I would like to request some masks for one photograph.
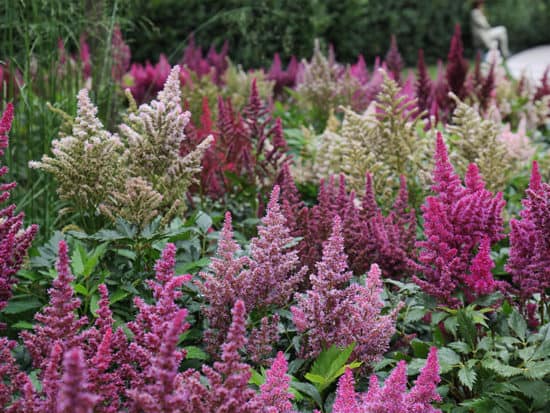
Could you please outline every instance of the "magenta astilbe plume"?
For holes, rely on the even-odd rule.
[[[59,391],[57,398],[56,412],[61,413],[65,413],[69,411],[76,413],[91,413],[94,406],[97,402],[98,397],[92,394],[87,391],[87,374],[86,367],[82,350],[78,348],[72,348],[65,353],[63,360],[63,375],[61,379]]]
[[[316,266],[316,272],[310,276],[311,288],[307,293],[296,296],[297,304],[291,308],[294,322],[298,331],[302,336],[302,352],[304,357],[316,357],[322,350],[334,345],[338,347],[348,347],[352,342],[356,344],[353,357],[368,364],[377,361],[387,348],[394,331],[394,314],[387,316],[381,316],[383,304],[380,298],[382,287],[379,267],[373,264],[367,276],[365,286],[354,283],[349,284],[353,274],[347,267],[347,257],[344,251],[344,240],[342,236],[342,223],[337,215],[334,219],[332,234],[323,245],[323,258]]]
[[[213,76],[212,80],[219,85],[222,81],[222,76],[225,72],[228,66],[227,56],[228,56],[229,45],[227,41],[225,41],[219,53],[218,53],[212,44],[205,58],[203,56],[203,52],[201,48],[195,44],[194,36],[191,34],[189,42],[185,50],[182,58],[180,64],[195,72],[200,77],[208,75],[212,75]]]
[[[272,192],[265,217],[261,219],[262,224],[258,228],[258,236],[252,239],[250,245],[250,260],[248,268],[241,272],[241,290],[239,294],[249,309],[272,306],[284,306],[292,296],[298,285],[304,280],[307,269],[301,268],[297,251],[289,246],[293,241],[279,202],[280,187],[275,186]]]
[[[420,48],[418,52],[417,69],[416,94],[418,101],[418,107],[420,111],[429,111],[431,102],[432,91],[433,87],[424,59],[424,51]]]
[[[187,314],[187,310],[183,309],[176,313],[173,321],[164,335],[161,346],[157,354],[153,358],[150,368],[145,373],[146,376],[150,383],[145,385],[141,390],[132,389],[128,391],[128,395],[134,400],[134,407],[140,411],[147,412],[171,413],[181,411],[180,407],[187,399],[185,392],[180,392],[178,388],[182,381],[181,377],[178,373],[178,369],[181,362],[185,355],[185,352],[177,349],[177,346],[180,334],[184,333],[190,326],[185,321]]]
[[[461,29],[459,24],[456,24],[454,33],[451,42],[450,49],[448,55],[446,74],[446,78],[449,90],[459,97],[461,99],[463,99],[465,95],[465,82],[468,70],[468,64],[463,55],[463,45],[461,35]]]
[[[365,85],[369,80],[369,73],[363,55],[359,53],[358,59],[356,63],[351,65],[349,71],[352,76],[358,80],[361,85]]]
[[[293,411],[291,400],[293,396],[289,392],[290,378],[287,374],[288,364],[282,352],[279,351],[271,367],[266,373],[266,381],[260,387],[260,393],[256,398],[259,405],[263,407],[261,413],[292,413]]]
[[[210,326],[204,333],[204,339],[207,345],[207,349],[213,354],[217,352],[225,337],[231,321],[230,311],[234,304],[235,300],[241,293],[241,283],[239,275],[243,269],[249,262],[248,257],[240,256],[241,250],[238,244],[233,238],[233,231],[231,223],[231,214],[227,212],[218,243],[216,255],[211,260],[209,271],[199,274],[203,279],[199,287],[208,304],[203,310]]]
[[[275,53],[272,64],[267,74],[267,79],[275,82],[274,89],[274,95],[280,95],[284,90],[284,88],[292,88],[296,85],[296,81],[299,65],[295,56],[292,56],[289,62],[286,70],[283,69],[280,57],[278,53]]]
[[[135,63],[131,65],[130,71],[127,78],[124,80],[124,84],[129,83],[129,88],[134,98],[138,104],[147,102],[157,95],[158,92],[162,90],[170,72],[171,66],[164,54],[161,54],[158,62],[154,67],[148,60],[145,65]]]
[[[362,413],[363,411],[360,406],[358,396],[354,388],[354,381],[352,369],[347,368],[343,376],[339,379],[334,402],[332,409],[332,413]]]
[[[20,268],[33,239],[38,230],[37,225],[32,225],[28,228],[23,227],[24,213],[15,214],[16,205],[12,204],[0,210],[0,311],[6,306],[8,301],[12,294],[12,287],[15,281],[13,278]],[[0,120],[0,156],[3,156],[5,150],[8,146],[8,134],[11,128],[14,114],[13,104],[9,103],[6,108]],[[5,202],[9,198],[11,190],[17,185],[14,181],[13,183],[0,183],[0,203]],[[9,170],[5,165],[0,168],[0,177],[4,176]],[[3,327],[0,322],[0,329]]]
[[[422,209],[424,220],[424,231],[426,239],[416,243],[420,249],[419,260],[419,270],[422,274],[422,278],[414,277],[415,282],[422,287],[424,291],[446,304],[455,306],[460,304],[460,300],[452,295],[468,285],[466,301],[470,301],[492,289],[492,284],[487,254],[487,250],[474,260],[474,252],[486,238],[488,245],[483,245],[484,249],[503,238],[502,210],[505,204],[500,193],[495,196],[487,190],[476,166],[472,163],[467,170],[464,187],[459,177],[455,172],[448,158],[447,151],[442,135],[438,133],[436,144],[435,165],[433,176],[434,184],[431,190],[437,195],[427,197]],[[471,290],[473,280],[479,281],[477,290]]]
[[[394,80],[399,84],[401,80],[401,72],[404,66],[404,63],[401,55],[398,49],[397,42],[395,35],[392,35],[390,47],[385,57],[385,61],[390,72]]]
[[[526,193],[527,197],[522,201],[523,209],[520,213],[521,219],[512,219],[510,223],[511,228],[510,239],[510,256],[505,269],[512,274],[513,282],[519,293],[522,302],[529,299],[534,294],[539,293],[543,295],[550,286],[550,184],[543,183],[536,160],[533,165],[530,183]]]
[[[477,255],[473,259],[470,268],[470,275],[466,277],[465,282],[477,296],[493,293],[497,287],[497,283],[494,279],[491,271],[495,266],[490,256],[490,239],[486,237],[481,241]]]
[[[18,399],[19,393],[29,380],[26,375],[20,371],[18,366],[11,352],[18,342],[10,340],[5,337],[0,337],[0,408],[7,408],[9,405],[13,412],[23,412],[22,406],[23,402],[21,399]]]
[[[134,335],[134,343],[131,345],[138,345],[143,351],[156,352],[161,346],[162,342],[162,338],[171,325],[173,319],[180,309],[175,302],[183,293],[177,289],[184,283],[190,281],[191,275],[185,275],[175,276],[174,270],[175,264],[176,247],[173,243],[168,243],[163,250],[161,258],[156,262],[155,269],[156,273],[155,280],[147,280],[147,284],[152,291],[155,302],[151,304],[146,303],[141,297],[134,297],[134,303],[139,311],[134,321],[128,323],[128,327]]]
[[[213,367],[203,365],[202,372],[208,380],[208,386],[201,381],[198,373],[186,375],[186,390],[189,396],[189,405],[188,412],[201,413],[221,412],[234,413],[250,413],[257,412],[257,402],[252,405],[251,401],[255,399],[255,392],[247,386],[251,375],[250,365],[242,362],[238,351],[246,345],[246,310],[243,301],[237,300],[231,312],[233,320],[229,329],[226,341],[222,346],[221,360],[214,363]]]
[[[24,342],[31,355],[35,367],[42,369],[50,353],[51,343],[58,341],[62,344],[63,350],[80,345],[82,340],[79,333],[81,329],[87,322],[86,317],[80,318],[75,314],[75,310],[80,307],[80,300],[74,297],[74,291],[70,283],[74,280],[69,267],[68,247],[65,241],[59,241],[59,255],[57,263],[57,278],[53,281],[52,286],[48,291],[50,298],[49,304],[35,315],[35,319],[39,324],[35,325],[34,330],[21,333]]]
[[[131,51],[129,46],[124,41],[120,28],[117,24],[113,30],[111,39],[112,59],[112,76],[115,81],[120,81],[127,72],[130,67],[131,57]]]
[[[432,403],[442,401],[435,389],[440,380],[439,371],[439,365],[437,357],[437,349],[433,346],[430,351],[425,365],[412,388],[407,392],[406,362],[402,360],[397,365],[386,380],[383,387],[379,387],[378,380],[375,375],[371,375],[368,392],[360,395],[355,392],[352,372],[348,369],[344,375],[339,379],[337,392],[333,407],[333,413],[441,413],[441,410],[433,408]]]

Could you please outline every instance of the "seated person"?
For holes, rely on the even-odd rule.
[[[471,25],[473,38],[475,47],[484,47],[488,49],[500,47],[503,57],[507,58],[509,55],[507,29],[503,26],[491,27],[486,18],[483,12],[483,0],[474,0],[471,15]]]

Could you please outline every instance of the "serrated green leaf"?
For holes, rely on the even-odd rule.
[[[548,375],[550,375],[550,359],[542,361],[530,361],[526,363],[525,373],[524,373],[526,377],[533,379],[540,379],[544,378]]]
[[[517,336],[523,340],[526,336],[527,328],[527,324],[525,320],[517,310],[514,310],[508,319],[508,325]]]
[[[2,311],[3,313],[8,314],[17,314],[42,307],[42,303],[38,299],[34,297],[30,297],[22,299],[13,299],[9,301],[7,305]]]
[[[522,393],[532,399],[539,404],[543,404],[550,401],[550,385],[542,380],[521,380],[515,382],[516,385]]]
[[[195,222],[202,232],[205,233],[211,228],[212,224],[212,218],[207,214],[202,211],[199,211],[196,218]]]
[[[464,366],[459,369],[458,373],[458,377],[461,383],[467,387],[468,389],[472,390],[476,380],[477,376],[476,372],[473,369],[466,366]]]
[[[461,360],[460,356],[454,351],[450,348],[444,347],[445,348],[438,349],[438,358],[440,362],[450,366],[453,366],[458,364],[462,361]]]
[[[83,245],[79,241],[73,251],[71,258],[71,265],[74,275],[78,277],[78,276],[82,274],[84,270],[84,259],[85,253]]]
[[[306,373],[304,377],[309,381],[316,384],[323,384],[326,382],[326,378],[317,374],[310,373]]]
[[[466,343],[462,341],[458,341],[450,343],[449,342],[448,346],[457,352],[463,354],[467,354],[471,351],[470,346]]]
[[[496,359],[486,359],[482,361],[482,366],[487,369],[491,370],[495,372],[501,376],[506,378],[515,376],[523,373],[523,369],[507,365]]]
[[[310,397],[316,403],[318,407],[322,407],[323,403],[320,394],[316,388],[316,387],[309,383],[291,381],[290,387]]]
[[[185,346],[184,349],[186,352],[186,359],[207,360],[209,358],[207,354],[200,348],[196,346]]]

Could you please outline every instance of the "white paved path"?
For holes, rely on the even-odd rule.
[[[539,81],[547,67],[550,66],[550,45],[544,45],[525,50],[510,57],[509,58],[506,63],[511,74],[514,78],[518,79],[523,72],[534,80]]]

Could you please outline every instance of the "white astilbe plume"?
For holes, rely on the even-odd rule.
[[[141,177],[150,182],[154,190],[161,194],[163,198],[160,208],[161,212],[182,212],[185,206],[183,198],[187,189],[195,180],[194,176],[200,171],[202,155],[212,142],[211,136],[202,142],[196,149],[185,156],[180,156],[180,147],[186,138],[184,130],[190,119],[190,112],[182,110],[181,104],[180,73],[179,67],[175,66],[170,73],[163,89],[151,103],[141,105],[136,112],[129,115],[127,123],[120,125],[121,136],[126,139],[128,146],[127,155],[129,162],[130,174],[135,177]]]
[[[33,161],[28,164],[32,168],[41,169],[54,175],[58,183],[57,191],[61,199],[68,202],[69,206],[65,211],[87,211],[93,214],[99,205],[111,191],[117,190],[124,181],[125,169],[123,153],[124,147],[118,136],[107,131],[97,116],[97,109],[90,100],[87,89],[83,89],[78,93],[77,116],[71,124],[71,132],[52,141],[52,156],[44,155],[41,161]]]

